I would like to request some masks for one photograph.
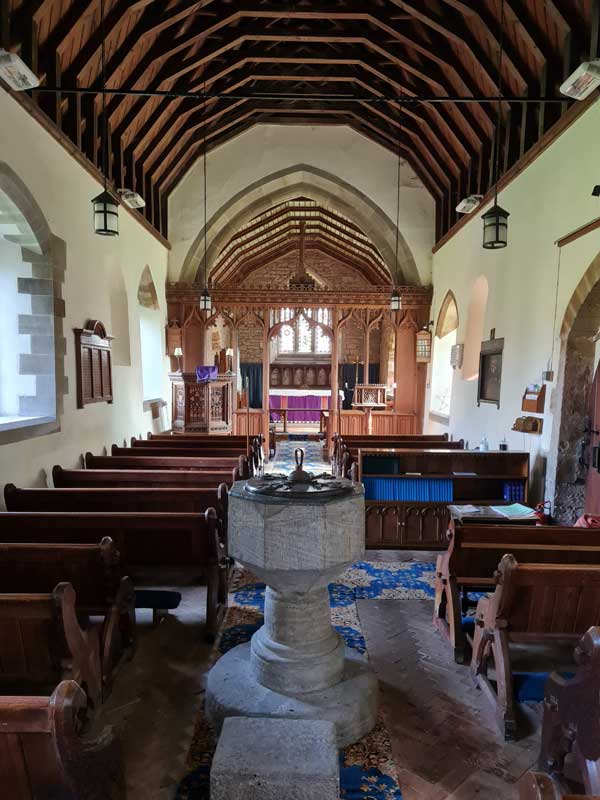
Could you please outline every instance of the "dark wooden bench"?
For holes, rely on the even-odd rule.
[[[234,466],[239,462],[234,461],[243,453],[238,449],[232,449],[212,447],[198,447],[200,448],[170,446],[148,447],[123,447],[112,444],[110,456],[129,457],[148,457],[155,458],[172,457],[200,459],[226,459],[232,461]]]
[[[146,512],[176,511],[183,513],[196,513],[203,512],[210,507],[215,507],[219,517],[227,508],[227,485],[223,483],[217,488],[192,487],[188,488],[147,488],[141,487],[121,488],[107,487],[91,488],[18,488],[12,484],[7,484],[4,489],[5,504],[8,511],[80,511],[99,512],[103,511]]]
[[[439,443],[448,444],[448,434],[437,435],[433,434],[398,434],[380,435],[374,434],[370,436],[361,434],[348,435],[334,434],[332,438],[331,461],[341,466],[344,447],[350,451],[357,450],[361,447],[409,447],[413,446],[422,448],[434,446]]]
[[[243,456],[238,456],[215,458],[205,457],[164,456],[96,456],[87,451],[84,460],[85,469],[164,470],[204,470],[208,472],[237,469],[242,479],[249,477],[249,467],[247,458]]]
[[[106,534],[110,535],[119,551],[123,568],[136,584],[140,584],[139,575],[150,567],[155,572],[169,568],[198,569],[206,575],[207,589],[206,625],[208,638],[214,637],[227,603],[227,563],[222,531],[214,508],[210,508],[204,514],[162,513],[7,512],[0,514],[0,541],[9,542],[70,543],[95,543]]]
[[[91,704],[95,707],[99,704],[102,696],[102,672],[100,654],[100,641],[98,627],[94,625],[84,630],[79,624],[76,612],[76,595],[71,583],[59,583],[51,593],[0,593],[0,640],[2,644],[2,656],[0,660],[0,689],[2,693],[47,692],[61,680],[72,679],[85,689]]]
[[[501,560],[496,577],[496,587],[493,594],[479,600],[477,606],[471,670],[473,677],[495,709],[496,720],[506,739],[515,738],[517,724],[513,692],[513,644],[557,647],[561,645],[574,646],[583,633],[600,621],[600,565],[576,564],[519,564],[512,554],[505,554]],[[489,678],[489,670],[493,667],[495,671],[495,686]]]
[[[54,487],[58,488],[81,487],[116,487],[129,488],[133,487],[148,488],[176,488],[193,487],[213,489],[222,483],[229,484],[241,479],[238,468],[231,470],[160,470],[82,469],[64,469],[57,464],[53,469],[52,474]]]
[[[572,790],[574,794],[582,793],[588,796],[600,796],[600,628],[592,627],[582,637],[575,651],[576,672],[572,679],[553,672],[546,681],[542,730],[541,750],[539,764],[540,768],[552,773],[566,790]]]
[[[438,449],[449,450],[464,450],[464,440],[451,441],[439,440],[425,443],[417,441],[397,441],[393,442],[385,441],[379,438],[370,439],[367,437],[354,444],[348,444],[344,441],[341,447],[341,462],[336,462],[339,474],[349,477],[352,466],[358,461],[358,453],[360,449],[375,448],[389,449],[400,448],[404,450]]]
[[[118,553],[111,538],[103,537],[99,544],[78,544],[0,543],[0,585],[4,593],[50,594],[58,583],[71,583],[77,596],[76,610],[78,618],[102,617],[102,623],[99,631],[102,672],[103,700],[109,692],[118,668],[124,659],[133,655],[136,640],[134,587],[131,579],[123,574]]]
[[[232,438],[223,436],[212,436],[208,439],[204,439],[194,438],[190,439],[179,436],[171,436],[164,438],[158,438],[154,437],[146,440],[132,437],[130,441],[130,447],[143,450],[147,449],[168,448],[200,450],[225,450],[229,452],[234,451],[235,454],[247,454],[247,441],[245,436]],[[252,444],[252,440],[256,437],[250,437],[250,444]]]
[[[467,610],[466,596],[469,591],[492,591],[495,587],[495,574],[499,562],[506,553],[513,553],[518,560],[529,563],[579,563],[600,564],[600,536],[592,529],[550,526],[502,525],[461,525],[453,523],[448,530],[448,549],[438,556],[436,568],[435,595],[433,621],[453,649],[455,660],[463,664],[468,652],[468,642],[462,625],[463,615]]]
[[[8,800],[124,800],[126,796],[124,767],[120,743],[108,727],[93,738],[83,738],[81,734],[81,720],[86,716],[87,695],[75,681],[67,680],[58,684],[51,696],[0,696],[0,775],[2,797]]]

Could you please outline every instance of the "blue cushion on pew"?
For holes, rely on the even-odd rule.
[[[177,608],[181,602],[182,596],[180,592],[156,589],[135,589],[135,608],[148,608],[166,610],[172,610]]]
[[[464,634],[472,636],[474,635],[475,620],[475,616],[468,616],[466,617],[462,617],[461,622],[461,628]]]
[[[544,688],[550,673],[546,672],[541,672],[537,673],[531,672],[517,672],[513,674],[513,691],[514,697],[517,702],[542,702],[544,699]],[[565,678],[569,679],[573,677],[575,673],[563,672],[560,674]]]

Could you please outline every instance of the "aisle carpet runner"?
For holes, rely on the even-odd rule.
[[[387,563],[382,562],[358,562],[329,586],[332,622],[348,646],[367,656],[364,636],[361,629],[356,604],[357,599],[423,599],[433,597],[434,564],[419,562]],[[357,743],[346,748],[340,753],[340,780],[342,800],[400,800],[401,796],[391,752],[389,737],[380,709],[377,725],[373,731]],[[230,604],[222,630],[213,650],[211,664],[235,645],[247,642],[263,622],[265,587],[246,571],[240,571],[233,581],[229,600]],[[175,800],[208,800],[210,766],[216,743],[214,735],[202,711],[197,720],[187,762],[192,770],[179,785]]]

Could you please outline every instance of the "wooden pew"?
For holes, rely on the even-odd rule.
[[[468,649],[467,639],[462,629],[462,607],[460,595],[461,587],[465,591],[492,591],[495,586],[495,571],[504,554],[511,553],[519,560],[529,563],[555,563],[562,564],[577,563],[600,564],[600,539],[593,529],[551,526],[501,525],[463,525],[453,524],[448,531],[448,549],[437,557],[433,622],[453,648],[455,660],[459,663],[464,663]]]
[[[7,512],[0,514],[0,541],[9,542],[70,543],[94,543],[109,533],[119,551],[123,568],[137,584],[139,573],[148,568],[159,570],[164,568],[199,569],[207,576],[207,636],[213,638],[227,604],[227,563],[222,531],[214,508],[209,508],[204,514],[162,513]]]
[[[154,457],[134,456],[96,456],[87,451],[84,460],[85,469],[136,470],[204,470],[208,472],[237,469],[242,479],[249,478],[249,467],[247,458],[243,456],[237,456],[220,458],[173,456]]]
[[[201,513],[212,507],[216,508],[218,517],[226,520],[227,508],[227,485],[223,483],[216,488],[193,487],[189,488],[148,488],[142,487],[120,488],[108,487],[90,488],[18,488],[12,484],[7,484],[4,489],[5,506],[8,511],[61,511],[100,512],[104,511],[125,512],[158,512],[175,511],[179,513]]]
[[[340,465],[342,460],[344,446],[350,450],[357,450],[361,447],[411,447],[431,447],[442,442],[444,447],[449,441],[448,434],[400,434],[378,435],[343,435],[335,433],[332,438],[331,460]]]
[[[132,437],[130,441],[130,447],[143,450],[162,448],[168,449],[175,448],[183,450],[187,449],[200,450],[226,450],[229,452],[234,451],[235,454],[246,453],[247,440],[245,436],[232,438],[227,437],[215,436],[206,439],[192,438],[191,439],[180,436],[170,436],[163,438],[152,437],[146,440]],[[254,437],[250,437],[251,444]]]
[[[146,470],[140,469],[132,470],[110,469],[65,469],[55,464],[52,473],[54,488],[85,487],[100,487],[129,488],[133,487],[148,488],[167,488],[202,487],[212,489],[222,483],[230,483],[241,479],[238,468],[231,470]]]
[[[600,627],[591,627],[583,636],[575,650],[576,672],[572,678],[566,678],[554,672],[549,677],[546,683],[542,729],[541,751],[539,764],[542,769],[549,770],[565,786],[589,796],[600,796]]]
[[[205,441],[211,443],[223,441],[230,442],[245,443],[247,439],[246,435],[221,435],[201,433],[170,431],[172,432],[155,433],[147,432],[147,440],[153,440],[182,441],[189,440],[199,442]]]
[[[0,696],[0,771],[2,786],[2,797],[11,800],[80,800],[95,798],[102,800],[125,800],[126,794],[124,765],[120,743],[108,727],[95,738],[81,738],[81,721],[86,713],[87,698],[85,693],[75,681],[67,680],[58,684],[51,696]]]
[[[0,633],[2,644],[2,657],[0,661],[0,692],[46,690],[64,679],[72,679],[84,688],[93,706],[99,705],[102,695],[102,675],[99,632],[96,625],[84,630],[80,627],[76,612],[76,595],[71,583],[59,583],[51,593],[32,594],[24,593],[15,594],[5,593],[0,594]]]
[[[496,577],[496,588],[491,596],[480,599],[477,605],[471,672],[474,679],[493,705],[498,726],[508,740],[515,737],[517,725],[513,693],[511,643],[545,645],[574,644],[589,627],[600,623],[600,565],[574,564],[518,564],[513,555],[507,553],[501,560]],[[491,666],[495,667],[496,689],[487,675]]]
[[[353,443],[349,445],[344,441],[341,447],[341,458],[340,462],[336,462],[339,474],[349,478],[352,465],[358,461],[358,454],[360,449],[372,448],[391,449],[399,448],[405,450],[437,449],[450,450],[464,450],[464,440],[448,441],[441,440],[424,443],[419,441],[397,442],[393,442],[383,441],[379,438],[370,439],[366,438],[355,444]]]
[[[149,448],[131,447],[122,447],[112,444],[110,456],[137,458],[162,458],[167,457],[171,458],[175,457],[182,458],[227,460],[233,466],[239,463],[240,450],[230,450],[223,448],[191,448],[187,446],[185,448],[175,447],[164,447],[164,446]]]
[[[0,543],[0,585],[4,593],[50,594],[58,583],[71,583],[77,597],[76,610],[78,617],[103,617],[103,622],[99,631],[103,694],[103,700],[110,691],[114,677],[124,658],[133,656],[136,638],[134,588],[131,579],[123,574],[118,553],[110,537],[103,537],[99,544],[74,544]]]

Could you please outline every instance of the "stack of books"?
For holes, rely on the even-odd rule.
[[[417,477],[395,478],[380,478],[364,476],[363,481],[365,489],[365,499],[379,501],[439,502],[446,503],[453,501],[453,483],[451,479]]]

